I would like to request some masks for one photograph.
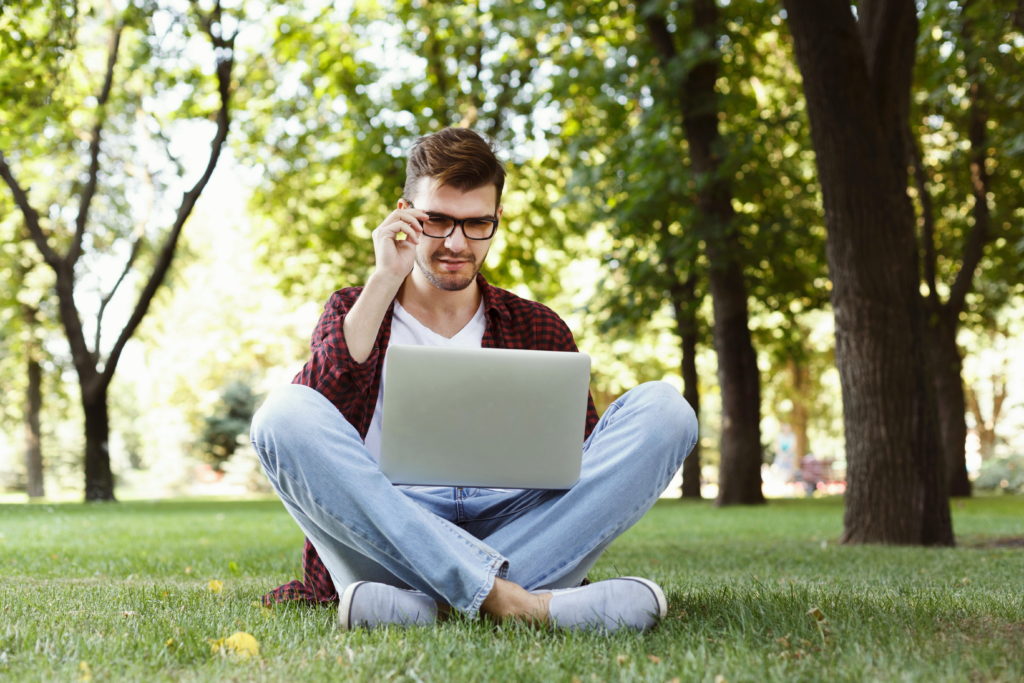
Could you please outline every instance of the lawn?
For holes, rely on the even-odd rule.
[[[0,681],[236,680],[583,681],[596,680],[889,680],[940,681],[1024,679],[1024,498],[1007,496],[954,502],[957,549],[839,546],[843,503],[838,499],[775,501],[763,507],[715,509],[708,503],[661,501],[641,523],[613,545],[591,575],[594,580],[627,573],[648,576],[664,585],[670,601],[669,618],[651,634],[603,636],[455,621],[431,629],[338,632],[333,609],[287,606],[264,609],[257,600],[266,589],[297,576],[301,535],[276,501],[237,502],[195,501],[0,506]],[[211,642],[240,630],[252,634],[260,644],[259,657],[247,659],[212,652]]]

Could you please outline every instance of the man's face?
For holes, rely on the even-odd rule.
[[[428,282],[437,288],[448,291],[460,291],[471,285],[480,269],[491,245],[492,239],[482,240],[467,240],[461,227],[456,227],[455,231],[446,238],[434,238],[423,235],[416,250],[416,265]],[[457,219],[483,217],[500,218],[502,209],[496,206],[497,192],[495,185],[488,185],[466,192],[447,186],[438,186],[431,178],[421,178],[415,196],[409,198],[415,208],[431,213],[443,214]],[[399,206],[408,206],[403,200]]]

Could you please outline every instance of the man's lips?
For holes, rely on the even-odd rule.
[[[465,264],[471,263],[471,261],[467,259],[461,259],[441,258],[437,259],[442,265],[443,267],[451,269],[456,269],[460,267]]]

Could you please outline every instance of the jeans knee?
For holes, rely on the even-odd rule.
[[[698,433],[698,424],[696,414],[688,402],[676,388],[664,381],[653,381],[639,385],[634,391],[639,392],[643,410],[647,416],[652,429],[656,430],[668,441],[680,443],[684,450],[683,457],[691,451],[696,442]]]
[[[255,445],[267,447],[289,433],[302,428],[302,423],[311,417],[313,412],[310,408],[310,403],[325,399],[315,390],[303,385],[290,384],[279,387],[271,391],[263,403],[253,416],[250,428],[250,439]]]

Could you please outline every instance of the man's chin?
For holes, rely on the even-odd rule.
[[[475,280],[475,273],[471,276],[466,276],[461,274],[445,273],[438,273],[431,271],[424,271],[426,278],[431,284],[439,289],[446,291],[460,291],[469,287]]]

